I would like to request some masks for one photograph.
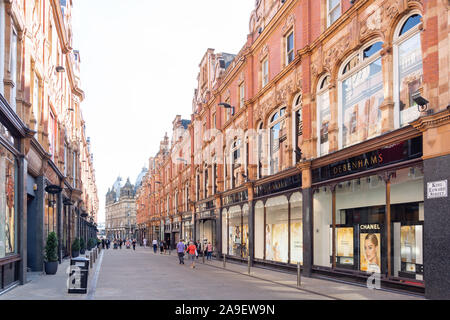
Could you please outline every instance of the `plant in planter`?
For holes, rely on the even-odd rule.
[[[72,244],[72,257],[74,258],[79,256],[80,252],[80,242],[78,238],[75,238]]]
[[[80,254],[85,254],[86,248],[86,244],[83,238],[80,238]]]
[[[93,249],[95,246],[95,242],[93,238],[91,238],[88,240],[88,244],[87,246],[89,251]]]
[[[56,234],[54,232],[50,232],[48,236],[46,245],[45,250],[45,270],[46,274],[51,275],[52,275],[56,274],[58,267],[58,256],[57,254],[58,242]]]

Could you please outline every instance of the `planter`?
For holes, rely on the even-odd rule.
[[[58,263],[57,261],[55,262],[45,262],[45,273],[48,275],[55,275],[57,272],[58,267]]]
[[[81,251],[72,251],[72,258],[75,258],[79,256],[80,252]]]

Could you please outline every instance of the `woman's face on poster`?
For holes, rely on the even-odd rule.
[[[376,263],[377,251],[377,246],[376,246],[372,243],[370,239],[366,239],[364,242],[364,246],[367,260],[371,263]]]

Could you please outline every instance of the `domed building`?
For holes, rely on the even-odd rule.
[[[122,178],[119,176],[114,183],[112,187],[108,191],[106,195],[105,210],[105,229],[106,237],[111,240],[115,238],[136,238],[136,207],[135,202],[136,192],[142,183],[142,179],[148,169],[144,168],[138,176],[134,185],[130,183],[130,178],[127,178],[126,184],[122,185]]]

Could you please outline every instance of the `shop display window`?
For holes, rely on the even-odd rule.
[[[228,220],[228,211],[226,208],[222,210],[222,253],[224,254],[228,254],[228,226],[227,228]]]
[[[264,259],[264,204],[262,201],[258,201],[255,206],[255,258],[260,259]]]
[[[248,256],[248,249],[249,229],[248,222],[249,212],[249,208],[248,204],[243,205],[242,214],[242,237],[241,254],[242,258],[247,258]]]
[[[241,256],[242,237],[241,214],[241,210],[240,206],[236,206],[229,209],[228,216],[228,254],[235,256]]]
[[[424,191],[423,169],[420,167],[413,167],[397,170],[391,180],[391,199],[392,259],[393,276],[396,277],[418,280],[423,280],[423,235],[424,213]]]
[[[6,256],[17,253],[17,171],[17,164],[14,155],[1,145],[0,146],[0,258],[4,258]]]
[[[296,192],[291,196],[290,201],[290,259],[290,263],[297,264],[298,262],[303,263],[303,231],[302,208],[302,195],[300,192]]]
[[[314,229],[314,265],[326,267],[331,267],[331,262],[330,258],[332,250],[330,226],[332,223],[332,193],[329,187],[322,187],[314,191],[313,201],[314,223],[313,221]]]
[[[286,196],[278,196],[280,197],[270,198],[266,204],[266,216],[265,237],[266,255],[265,253],[266,260],[270,260],[274,261],[287,263],[288,261],[288,201]]]
[[[382,269],[382,254],[385,255],[385,250],[381,240],[384,229],[386,202],[386,186],[384,181],[378,176],[374,175],[341,183],[336,186],[336,267],[349,268],[365,272],[372,272],[380,273]]]

